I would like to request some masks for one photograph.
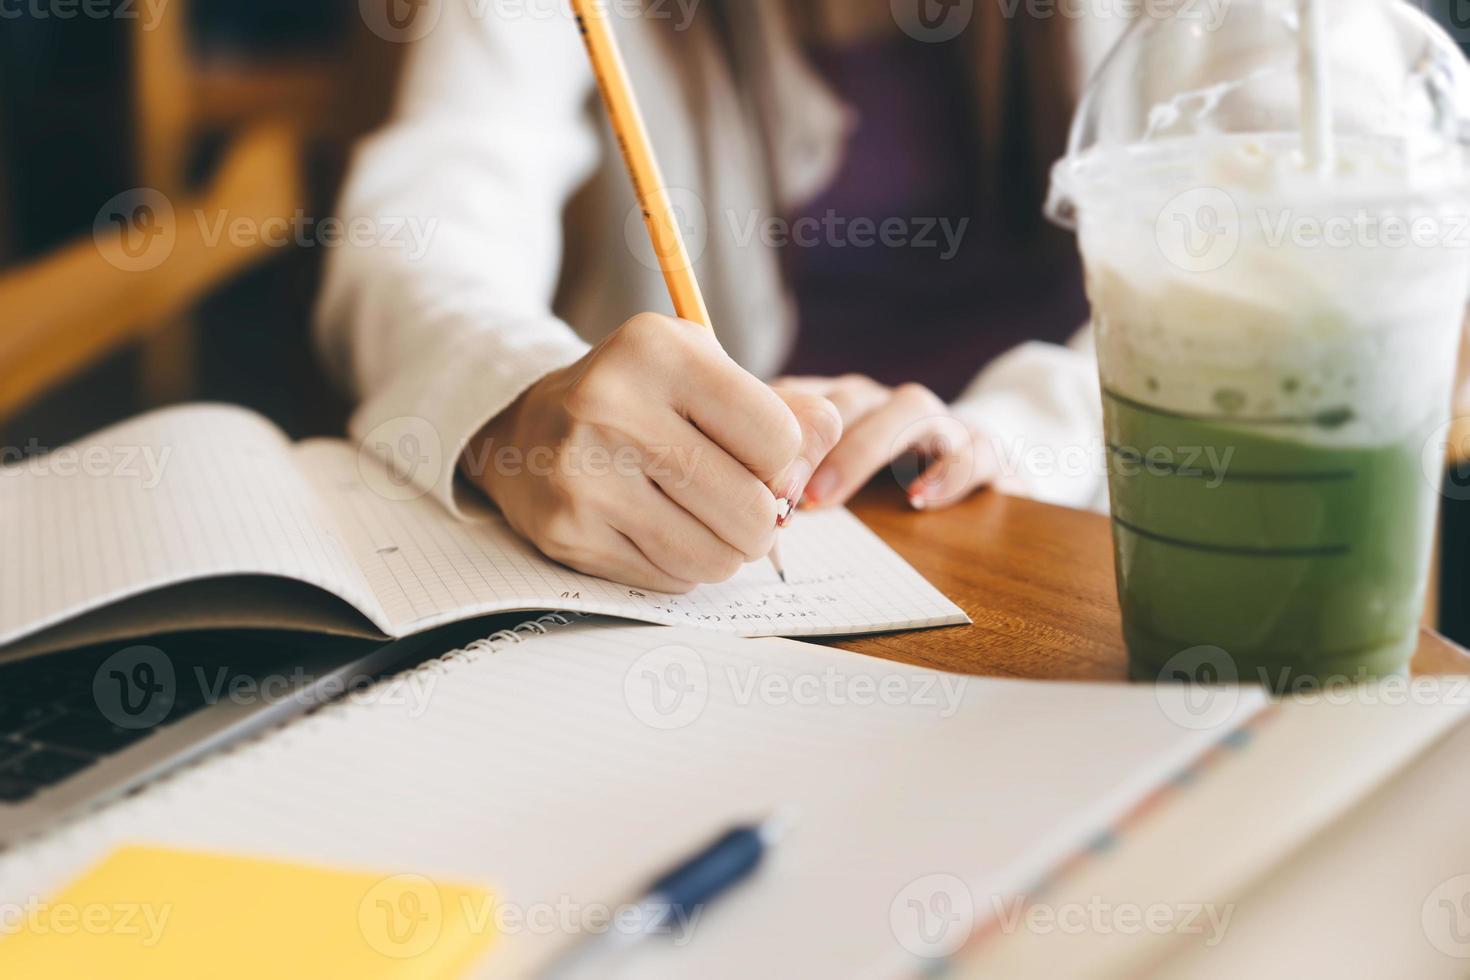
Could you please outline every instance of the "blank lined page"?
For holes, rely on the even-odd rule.
[[[476,614],[550,608],[618,616],[667,625],[686,625],[745,636],[835,635],[967,623],[966,615],[846,510],[803,514],[781,535],[788,582],[783,584],[767,561],[748,565],[727,584],[701,586],[685,597],[636,590],[574,572],[541,556],[488,510],[470,525],[456,520],[430,498],[400,499],[392,484],[362,470],[379,464],[339,442],[311,442],[298,447],[297,458],[337,517],[342,534],[398,636]]]
[[[157,411],[98,433],[74,445],[0,469],[0,522],[6,545],[0,552],[0,645],[112,601],[179,582],[224,575],[261,574],[293,578],[333,591],[372,616],[376,603],[306,483],[294,467],[285,437],[264,419],[242,409],[205,405]]]
[[[683,945],[666,938],[648,944],[634,963],[608,962],[608,977],[859,977],[895,963],[915,971],[910,901],[958,895],[948,912],[973,914],[974,927],[1015,908],[1009,902],[1080,849],[1260,708],[1265,697],[1251,688],[1212,729],[1185,726],[1190,689],[1037,683],[957,677],[783,640],[751,641],[699,632],[589,621],[415,671],[130,799],[48,841],[0,859],[0,902],[46,895],[121,842],[149,842],[479,884],[537,928],[523,927],[501,937],[480,976],[521,977],[570,938],[581,914],[628,900],[658,874],[736,824],[783,812],[791,829],[757,877],[706,910]],[[573,909],[569,926],[554,910]]]

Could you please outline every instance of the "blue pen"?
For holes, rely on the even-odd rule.
[[[584,939],[561,954],[542,975],[544,980],[578,977],[591,961],[630,947],[661,930],[667,923],[691,924],[706,906],[753,874],[770,848],[784,835],[785,822],[773,817],[759,825],[732,828],[706,848],[653,881],[633,905],[634,914],[622,913],[610,930]]]

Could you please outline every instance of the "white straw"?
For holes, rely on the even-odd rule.
[[[1298,0],[1299,26],[1299,56],[1298,71],[1301,99],[1301,123],[1303,154],[1307,168],[1324,176],[1333,169],[1335,158],[1326,23],[1326,4],[1320,0]]]

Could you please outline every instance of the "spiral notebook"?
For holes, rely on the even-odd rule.
[[[523,978],[576,937],[559,910],[615,909],[654,875],[735,824],[781,813],[791,830],[755,880],[651,947],[639,977],[859,976],[915,970],[928,948],[908,900],[924,902],[960,881],[980,921],[1003,911],[1011,894],[1048,873],[1261,710],[1266,698],[1246,690],[1203,726],[1186,689],[1036,683],[959,677],[786,640],[746,640],[698,631],[549,616],[496,635],[178,776],[0,860],[0,902],[57,893],[117,848],[136,844],[428,878],[483,888],[515,916],[495,916],[499,934],[478,975]]]
[[[211,404],[161,410],[116,426],[64,449],[0,469],[0,535],[10,545],[0,551],[0,647],[65,622],[61,635],[72,645],[169,628],[256,626],[400,637],[485,614],[560,608],[743,635],[837,635],[965,623],[966,615],[850,514],[843,511],[803,514],[782,537],[789,577],[784,584],[766,562],[747,565],[733,580],[677,597],[642,591],[574,572],[539,555],[486,507],[462,523],[371,452],[332,439],[293,444],[264,418],[242,409]],[[293,583],[294,595],[281,597],[282,582]],[[228,587],[209,588],[228,576]]]

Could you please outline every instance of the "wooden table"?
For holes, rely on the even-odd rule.
[[[1109,521],[1103,516],[985,492],[948,511],[917,513],[910,509],[896,488],[879,479],[853,502],[852,510],[973,619],[973,625],[839,641],[836,645],[855,652],[966,674],[1080,681],[1126,681],[1127,665],[1114,582]],[[1413,666],[1415,674],[1470,674],[1470,653],[1436,633],[1425,630]]]

